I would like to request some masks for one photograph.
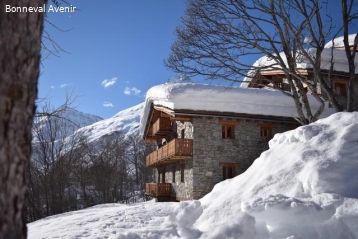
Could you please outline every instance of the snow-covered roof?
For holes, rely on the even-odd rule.
[[[325,45],[325,49],[322,51],[321,58],[321,69],[326,70],[330,70],[332,62],[334,63],[333,68],[334,71],[348,73],[349,71],[347,57],[345,51],[337,49],[331,49],[333,41],[334,41],[336,47],[342,46],[343,41],[343,37],[334,39]],[[244,78],[240,87],[247,88],[255,75],[256,75],[257,69],[264,71],[278,70],[282,68],[277,64],[275,60],[268,56],[263,56],[256,61],[253,65],[252,70],[248,71],[248,76]],[[297,69],[313,69],[312,65],[307,58],[302,56],[299,62],[297,62]],[[286,55],[281,51],[280,56],[287,66]],[[353,35],[349,35],[349,42],[352,43],[356,34],[351,34]],[[315,49],[308,50],[314,59],[315,53]],[[356,54],[355,66],[358,70],[358,54]]]
[[[342,36],[340,36],[328,42],[324,47],[325,48],[329,48],[336,47],[334,48],[344,47],[344,43],[343,41],[344,37]],[[352,46],[354,45],[354,41],[357,36],[357,33],[353,34],[348,35],[348,41],[350,46]]]
[[[226,112],[246,114],[256,115],[273,116],[290,117],[297,116],[296,108],[293,100],[286,96],[282,92],[275,90],[257,89],[249,88],[245,89],[240,87],[238,88],[231,88],[223,86],[207,85],[191,83],[170,83],[155,86],[147,91],[145,105],[141,119],[141,135],[143,135],[145,130],[146,125],[152,104],[155,106],[161,106],[174,111],[181,110],[217,112]],[[318,108],[318,104],[314,99],[310,97],[313,108]],[[331,114],[325,111],[322,117]]]

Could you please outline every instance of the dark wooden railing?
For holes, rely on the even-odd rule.
[[[146,189],[145,194],[147,195],[156,196],[154,197],[163,196],[170,196],[171,194],[171,183],[147,183],[146,185]]]
[[[158,118],[153,125],[153,128],[152,135],[165,135],[172,131],[172,126],[171,122],[169,118]]]
[[[180,139],[176,138],[171,141],[157,150],[153,152],[146,157],[146,165],[147,167],[156,166],[172,163],[174,161],[190,158],[192,155],[193,144],[193,140],[191,139]]]

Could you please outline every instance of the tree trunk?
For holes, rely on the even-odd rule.
[[[347,0],[343,0],[341,1],[342,9],[342,18],[343,22],[344,38],[344,45],[347,58],[348,61],[349,73],[348,89],[347,94],[347,107],[346,107],[348,112],[352,112],[355,110],[357,110],[355,104],[356,92],[354,92],[355,88],[354,83],[356,79],[355,70],[355,54],[356,54],[355,50],[351,51],[348,39],[349,28],[350,22],[350,16],[351,10],[348,10],[350,4],[347,4]],[[353,49],[357,49],[356,48],[358,44],[358,36],[357,34],[354,40]]]
[[[31,143],[32,137],[31,130],[35,108],[35,100],[37,96],[37,85],[39,74],[39,69],[41,42],[41,37],[43,26],[44,13],[26,12],[19,13],[13,12],[6,12],[4,8],[7,4],[13,7],[42,7],[46,0],[3,0],[0,12],[0,65],[1,69],[0,74],[0,185],[0,238],[13,239],[26,238],[27,233],[26,222],[26,215],[25,196],[26,192],[25,177],[31,152]]]

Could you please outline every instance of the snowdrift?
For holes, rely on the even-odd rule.
[[[338,113],[307,126],[276,135],[270,142],[270,149],[262,154],[246,172],[232,179],[217,184],[211,192],[200,200],[177,203],[145,203],[128,206],[114,205],[102,213],[94,214],[94,208],[48,218],[29,224],[29,238],[70,237],[105,238],[160,238],[217,239],[221,238],[244,239],[283,239],[301,239],[305,238],[344,239],[358,238],[358,112],[355,113]]]
[[[277,135],[269,143],[270,149],[264,152],[244,174],[216,185],[212,191],[200,201],[203,208],[203,213],[194,226],[203,231],[212,230],[213,226],[219,227],[240,217],[245,213],[255,218],[257,238],[358,238],[358,116],[358,112],[353,113],[338,113],[309,125]]]

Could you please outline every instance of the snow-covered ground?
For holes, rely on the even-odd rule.
[[[310,125],[277,135],[270,142],[270,149],[262,154],[246,172],[234,178],[217,184],[211,192],[200,200],[177,203],[161,203],[149,202],[130,205],[108,204],[50,217],[28,224],[30,239],[41,238],[158,238],[219,239],[223,238],[242,239],[263,238],[282,239],[314,238],[329,239],[358,239],[358,112],[354,113],[338,113]]]

